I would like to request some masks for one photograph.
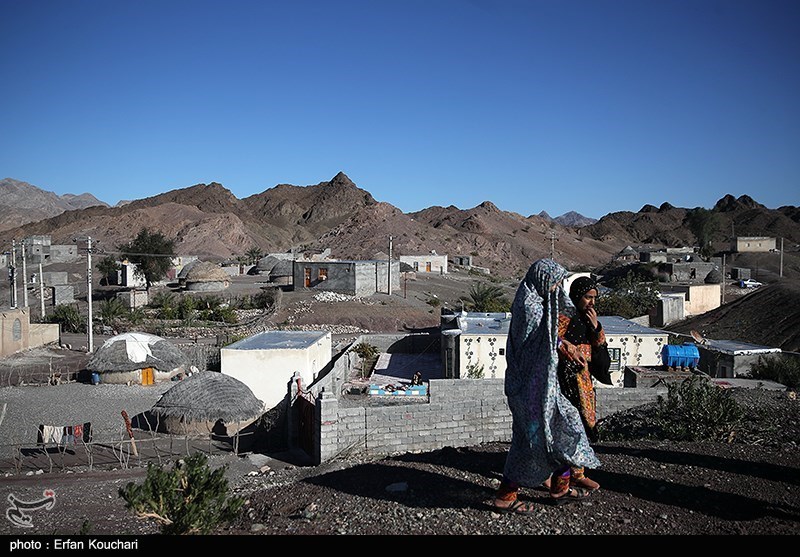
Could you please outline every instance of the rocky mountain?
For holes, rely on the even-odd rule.
[[[554,219],[554,220],[563,226],[568,226],[578,228],[596,223],[597,219],[586,217],[574,211],[570,211]]]
[[[554,221],[563,226],[578,228],[596,223],[597,219],[586,217],[574,211],[570,211],[558,217],[553,218],[545,211],[541,211],[537,216],[546,220]]]
[[[390,236],[394,255],[431,253],[473,256],[473,264],[489,268],[494,275],[519,278],[534,259],[552,254],[570,269],[599,267],[625,246],[638,244],[691,245],[697,242],[686,220],[694,209],[677,208],[665,203],[661,207],[645,206],[638,212],[613,212],[591,225],[563,225],[545,214],[526,216],[500,209],[488,200],[470,209],[434,206],[414,213],[405,213],[390,204],[376,201],[369,192],[358,187],[341,171],[329,181],[307,186],[281,184],[241,200],[219,183],[199,184],[111,207],[101,204],[67,211],[0,232],[0,246],[33,234],[51,234],[54,243],[73,243],[74,237],[91,236],[99,252],[113,253],[118,245],[132,239],[143,226],[175,239],[177,252],[217,261],[241,255],[254,246],[265,252],[331,249],[332,256],[341,259],[371,258],[375,252],[388,253]],[[800,243],[800,212],[795,206],[769,210],[746,196],[737,199],[726,195],[711,212],[718,223],[715,233],[723,244],[732,225],[740,235],[780,235]],[[566,213],[567,222],[579,223],[578,213]],[[78,195],[67,199],[76,204]]]
[[[84,193],[79,195],[67,194],[60,196],[54,193],[43,190],[28,183],[8,178],[0,180],[0,230],[12,229],[22,225],[55,216],[66,211],[78,210],[94,206],[108,206],[88,193]]]
[[[598,240],[621,240],[628,244],[654,244],[675,247],[683,245],[697,245],[697,240],[690,224],[692,214],[702,208],[690,209],[675,207],[667,202],[658,207],[646,205],[636,213],[626,211],[610,213],[601,218],[597,223],[581,228],[580,232]],[[767,236],[782,237],[795,243],[800,243],[800,212],[797,207],[788,206],[777,209],[767,208],[746,195],[736,198],[731,195],[726,195],[718,201],[710,211],[711,238],[716,249],[726,250],[734,236]]]

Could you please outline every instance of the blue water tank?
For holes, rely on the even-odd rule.
[[[99,373],[97,372],[92,372],[91,375],[91,383],[92,385],[96,385],[100,383],[101,381],[101,377]]]
[[[696,368],[699,362],[699,351],[694,343],[684,343],[681,345],[665,345],[662,350],[662,361],[665,366],[672,368],[688,368],[692,369]]]

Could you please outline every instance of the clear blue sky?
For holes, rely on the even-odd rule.
[[[595,219],[614,210],[639,210],[644,204],[711,207],[723,194],[748,195],[769,207],[800,204],[800,2],[796,0],[291,0],[157,0],[0,0],[0,178],[11,177],[60,194],[89,192],[110,205],[200,183],[220,182],[241,199],[282,183],[310,185],[329,180],[340,170],[376,198],[409,212],[436,205],[470,208],[486,200],[526,216],[545,210],[554,217],[572,209]]]

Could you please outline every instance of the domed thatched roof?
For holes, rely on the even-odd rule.
[[[281,260],[271,269],[270,273],[270,277],[277,277],[292,276],[293,272],[293,261],[289,260]]]
[[[721,272],[716,269],[712,269],[706,276],[704,279],[704,284],[719,284],[723,282],[723,277]]]
[[[168,341],[160,337],[146,333],[128,332],[109,338],[93,355],[87,365],[87,370],[100,372],[115,371],[131,371],[149,367],[161,371],[168,372],[182,366],[188,365],[188,358],[176,347]]]
[[[215,371],[207,371],[194,374],[179,382],[163,394],[150,411],[159,417],[179,417],[186,421],[215,421],[221,419],[228,423],[246,421],[259,417],[263,412],[263,404],[244,383],[233,377]]]
[[[182,267],[181,271],[178,273],[177,278],[180,279],[184,279],[194,266],[202,262],[199,260],[193,260]]]
[[[187,283],[198,282],[224,282],[229,280],[229,276],[222,268],[215,264],[210,262],[199,262],[198,264],[192,267],[192,268],[185,277]]]
[[[260,259],[257,264],[257,268],[260,274],[268,274],[272,269],[280,260],[272,255],[268,255]]]

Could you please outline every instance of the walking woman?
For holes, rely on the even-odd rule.
[[[588,277],[579,277],[573,281],[570,289],[569,296],[576,309],[574,316],[570,317],[562,313],[559,317],[558,327],[559,345],[559,358],[558,377],[562,392],[578,411],[590,441],[597,441],[596,396],[593,378],[605,384],[612,384],[610,373],[610,359],[603,329],[594,306],[599,290],[595,281]],[[571,467],[570,483],[592,491],[599,489],[599,483],[585,476],[584,467]]]
[[[571,315],[575,311],[561,285],[568,272],[552,259],[541,259],[533,263],[518,288],[512,307],[512,314],[506,350],[507,366],[505,380],[505,392],[512,415],[512,438],[504,469],[503,481],[497,491],[492,506],[496,511],[526,514],[535,511],[531,504],[518,500],[519,487],[537,487],[550,477],[550,496],[554,502],[564,502],[588,495],[587,489],[569,485],[571,467],[599,467],[600,463],[590,445],[578,411],[562,394],[557,375],[558,359],[558,317],[560,313]]]

